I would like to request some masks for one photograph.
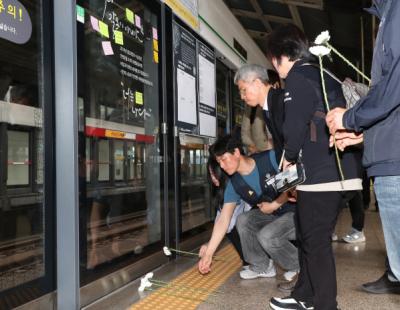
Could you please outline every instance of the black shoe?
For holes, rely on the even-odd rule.
[[[400,294],[400,282],[393,282],[388,279],[388,274],[386,271],[383,276],[377,280],[373,282],[367,283],[362,285],[362,289],[367,292],[377,294]]]
[[[270,307],[275,310],[312,310],[314,309],[313,305],[310,304],[305,302],[299,301],[291,297],[286,297],[282,298],[273,297],[270,301]]]

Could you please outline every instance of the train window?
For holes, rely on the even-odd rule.
[[[128,177],[127,175],[128,180],[133,180],[135,175],[135,170],[134,172],[135,164],[135,147],[133,142],[127,142],[127,152],[128,170]]]
[[[114,179],[117,181],[122,181],[124,178],[124,159],[125,161],[124,155],[124,151],[123,147],[124,145],[123,141],[117,141],[114,141]]]
[[[29,185],[29,174],[30,160],[29,156],[30,152],[29,147],[29,134],[28,132],[8,130],[8,165],[7,184],[8,186],[25,185]]]
[[[98,142],[98,181],[109,181],[110,179],[110,145],[109,140],[101,139]]]

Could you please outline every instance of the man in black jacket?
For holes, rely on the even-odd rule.
[[[283,90],[278,88],[274,89],[269,81],[270,79],[267,69],[257,64],[245,64],[235,73],[234,82],[238,87],[241,98],[249,107],[260,107],[264,110],[265,120],[268,129],[272,136],[277,162],[279,162],[282,154],[283,144],[283,139],[282,126],[284,117]]]
[[[283,129],[282,129],[284,118],[284,90],[277,88],[273,88],[272,84],[279,80],[279,76],[273,70],[268,70],[262,66],[255,64],[245,64],[235,73],[234,82],[238,87],[242,99],[249,107],[261,107],[264,111],[264,119],[273,140],[276,161],[278,164],[281,160],[283,148]],[[240,235],[242,244],[245,242],[251,243],[253,233],[251,227],[256,226],[255,222],[260,221],[255,217],[246,217],[242,216],[238,226],[238,230]],[[296,283],[299,270],[297,266],[296,268],[288,269],[284,276],[287,281],[279,284],[278,287],[281,291],[290,292],[294,287]],[[248,248],[247,252],[262,252]],[[277,78],[272,77],[274,72]],[[259,258],[263,257],[260,253]],[[270,75],[268,71],[272,72]],[[263,236],[267,239],[269,237]],[[245,244],[244,248],[247,248]]]

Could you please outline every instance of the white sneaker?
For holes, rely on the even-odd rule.
[[[365,242],[366,240],[364,233],[353,228],[352,228],[351,232],[344,237],[343,236],[343,241],[344,241],[348,243],[358,243]]]
[[[239,274],[241,278],[246,280],[260,278],[271,278],[276,276],[276,270],[272,260],[270,260],[269,266],[265,272],[257,272],[250,269],[243,269]]]
[[[243,265],[242,268],[242,270],[249,270],[250,269],[250,265]]]
[[[291,281],[292,281],[295,276],[299,273],[299,270],[297,269],[293,270],[286,271],[283,275],[283,276],[285,280],[290,282]]]
[[[336,232],[332,233],[331,238],[332,241],[337,241],[338,239],[338,237],[336,233],[334,233]]]

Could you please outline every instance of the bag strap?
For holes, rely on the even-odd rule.
[[[340,84],[343,84],[343,82],[335,75],[331,72],[324,68],[323,67],[323,71],[326,73],[332,78]],[[315,67],[319,69],[321,68],[318,65],[309,63],[305,63],[300,66],[309,65]]]
[[[265,151],[252,155],[251,157],[255,162],[255,167],[258,171],[259,175],[259,181],[261,192],[263,191],[265,178],[266,174],[274,175],[277,171],[277,163],[274,163],[275,159],[275,153],[270,151]],[[240,174],[236,172],[230,178],[232,185],[237,193],[240,195],[242,199],[252,205],[258,204],[262,196],[262,192],[259,196],[257,193],[243,178]]]
[[[317,130],[315,121],[312,119],[311,118],[310,125],[310,140],[313,142],[317,142]],[[326,73],[337,82],[342,85],[343,85],[343,82],[331,72],[324,68],[323,67],[323,71]],[[313,117],[318,118],[324,118],[326,117],[326,113],[317,110],[317,111],[314,112]],[[307,63],[305,63],[300,66],[308,65],[320,69],[320,66],[319,66],[315,64]]]
[[[245,201],[251,205],[255,205],[258,203],[259,197],[259,196],[253,188],[248,185],[240,174],[236,172],[236,173],[232,175],[230,179],[233,187],[237,193],[238,193],[241,198],[241,199]]]

